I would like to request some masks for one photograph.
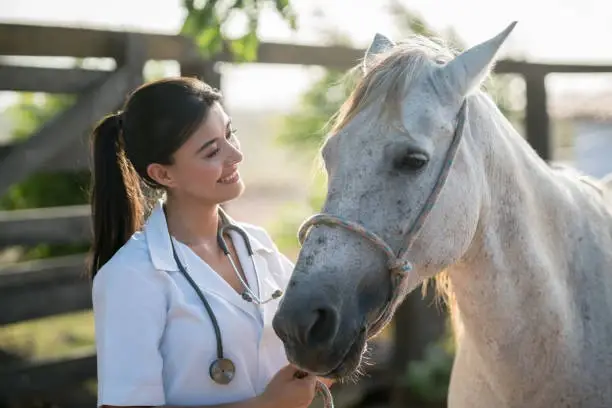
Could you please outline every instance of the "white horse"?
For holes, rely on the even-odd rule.
[[[397,44],[377,34],[363,61],[364,76],[341,110],[321,152],[328,177],[328,191],[322,213],[307,221],[301,231],[303,242],[295,270],[273,324],[284,343],[290,361],[309,372],[332,377],[350,376],[360,365],[366,340],[385,325],[404,295],[429,278],[446,276],[456,327],[457,350],[449,392],[449,407],[492,408],[612,407],[612,195],[604,184],[546,164],[516,131],[480,87],[494,63],[498,50],[514,27],[514,22],[500,34],[458,55],[425,39]]]

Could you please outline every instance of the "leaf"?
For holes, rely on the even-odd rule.
[[[203,18],[202,22],[203,24],[207,24],[211,22],[216,19],[215,9],[217,2],[217,0],[212,1],[208,0],[205,5],[203,9],[201,9],[201,14]]]
[[[258,39],[257,34],[254,30],[245,35],[244,41],[243,60],[251,62],[257,60],[259,40]]]
[[[219,51],[220,51],[219,46],[222,40],[220,30],[218,26],[211,25],[211,26],[205,29],[199,33],[196,39],[196,44],[202,53],[204,57],[209,58],[214,54]]]
[[[192,35],[197,32],[198,26],[198,21],[197,23],[198,15],[195,13],[192,13],[188,14],[180,30],[180,34],[183,35]]]
[[[194,0],[183,0],[183,4],[189,14],[191,14],[195,9],[194,4]],[[188,16],[189,18],[189,15]]]
[[[279,11],[283,11],[285,8],[290,6],[289,1],[290,0],[275,0],[276,9]]]
[[[283,126],[277,138],[278,142],[290,148],[300,155],[313,156],[325,136],[325,130],[326,124],[348,95],[353,86],[342,71],[327,70],[323,77],[314,83],[311,89],[306,92],[301,98],[299,111],[290,114],[284,117]]]
[[[181,28],[180,34],[192,37],[204,58],[210,58],[216,53],[222,51],[224,41],[229,41],[230,50],[237,61],[246,61],[251,62],[256,60],[259,42],[257,29],[263,6],[270,0],[235,0],[231,2],[220,0],[205,0],[202,8],[197,0],[183,0],[183,4],[187,12],[187,16]],[[233,10],[241,10],[248,16],[249,32],[237,39],[231,40],[224,38],[222,30],[223,25]],[[274,0],[275,8],[288,23],[293,30],[297,28],[295,12],[291,6],[290,0]],[[224,7],[219,7],[220,3]]]
[[[289,0],[275,0],[275,6],[277,11],[281,14],[285,21],[289,23],[290,27],[295,30],[297,27],[297,18],[296,14],[291,5]]]
[[[257,59],[258,44],[258,40],[257,36],[255,32],[250,32],[237,39],[230,41],[229,45],[231,50],[237,58],[235,59],[240,62],[251,62]]]
[[[219,24],[219,20],[215,12],[215,7],[217,3],[217,0],[211,1],[207,1],[203,8],[195,8],[193,0],[188,0],[185,2],[188,13],[181,29],[181,34],[186,34],[195,37],[199,36],[201,31],[207,29],[213,25]]]

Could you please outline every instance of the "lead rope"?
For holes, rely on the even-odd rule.
[[[305,241],[308,231],[317,224],[343,228],[365,238],[386,254],[388,262],[387,267],[390,272],[392,281],[392,295],[381,314],[368,329],[367,338],[369,339],[377,335],[390,321],[395,310],[401,301],[407,285],[409,272],[413,269],[411,262],[404,257],[412,246],[437,200],[448,177],[462,137],[465,124],[467,104],[464,100],[458,113],[458,123],[450,146],[447,152],[446,159],[441,169],[435,184],[421,211],[408,232],[404,248],[396,255],[392,248],[379,236],[358,223],[347,220],[337,216],[326,214],[316,214],[307,219],[299,228],[298,239],[301,246]],[[334,408],[333,396],[326,385],[319,381],[316,387],[324,402],[324,408]]]
[[[324,408],[334,408],[334,404],[333,397],[330,390],[329,389],[325,384],[319,381],[317,381],[316,388],[317,392],[321,397],[323,401],[324,405]]]

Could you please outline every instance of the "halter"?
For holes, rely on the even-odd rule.
[[[325,225],[331,227],[341,227],[366,239],[386,254],[388,263],[387,267],[390,272],[392,281],[392,294],[380,315],[368,329],[367,334],[368,339],[375,336],[388,324],[395,310],[401,301],[408,279],[409,273],[413,268],[411,262],[405,256],[412,246],[438,199],[448,177],[462,138],[465,124],[467,105],[464,100],[458,113],[458,122],[443,165],[433,188],[418,216],[408,232],[405,245],[397,255],[390,246],[379,236],[362,225],[345,219],[341,217],[322,213],[311,216],[301,225],[298,236],[300,244],[304,243],[309,229],[318,225]]]

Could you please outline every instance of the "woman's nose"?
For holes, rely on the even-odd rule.
[[[238,164],[238,163],[242,162],[244,156],[240,149],[240,145],[236,142],[237,143],[231,143],[230,141],[229,146],[229,152],[227,160],[230,165]]]

